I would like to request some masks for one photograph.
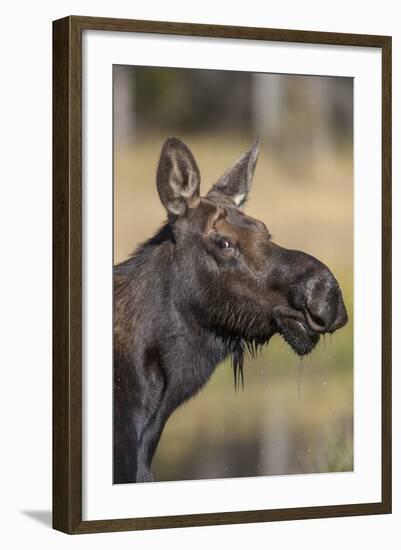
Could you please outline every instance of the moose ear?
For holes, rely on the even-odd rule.
[[[198,204],[200,200],[200,173],[196,162],[190,150],[183,142],[176,138],[172,137],[167,139],[163,145],[157,172],[157,186],[160,198],[162,203],[169,213],[175,216],[181,216],[185,214],[188,208],[195,208]]]
[[[223,198],[231,200],[239,209],[243,206],[246,200],[251,187],[254,172],[259,152],[259,139],[257,139],[249,150],[242,155],[231,167],[227,169],[221,177],[213,186],[208,193],[207,196],[211,198]]]

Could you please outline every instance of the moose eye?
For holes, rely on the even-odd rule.
[[[218,248],[223,250],[227,249],[232,248],[232,247],[231,243],[227,240],[223,238],[221,238],[216,240],[216,244]]]

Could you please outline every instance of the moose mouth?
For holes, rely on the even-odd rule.
[[[302,356],[310,353],[314,349],[320,338],[319,333],[312,329],[307,322],[302,319],[297,315],[292,316],[282,315],[281,313],[277,313],[274,317],[278,332],[290,346],[297,355]]]

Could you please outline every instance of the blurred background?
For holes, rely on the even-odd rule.
[[[261,137],[261,148],[252,190],[246,209],[249,214],[264,221],[278,244],[310,253],[326,264],[333,272],[340,284],[350,319],[348,325],[330,338],[322,339],[311,355],[301,360],[279,336],[274,336],[269,344],[256,359],[246,361],[244,367],[245,390],[235,391],[230,360],[221,364],[201,392],[174,412],[165,428],[153,462],[155,480],[176,480],[347,471],[353,468],[353,80],[348,78],[282,75],[208,70],[114,66],[114,262],[119,263],[128,257],[139,243],[153,235],[166,218],[157,193],[155,175],[162,142],[170,135],[183,139],[193,152],[201,171],[203,195],[231,163],[250,146],[256,137]]]

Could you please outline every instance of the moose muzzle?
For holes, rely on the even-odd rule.
[[[274,256],[275,267],[270,275],[278,280],[274,281],[275,287],[280,287],[286,299],[286,305],[275,307],[274,316],[278,331],[300,356],[311,351],[319,339],[319,334],[332,333],[343,326],[349,321],[339,285],[332,273],[324,264],[315,258],[303,252],[284,249],[275,245]]]

